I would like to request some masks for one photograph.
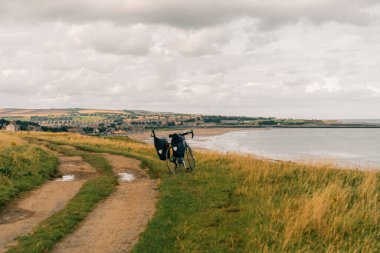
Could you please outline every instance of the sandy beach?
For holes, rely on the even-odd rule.
[[[196,136],[204,137],[207,136],[211,136],[220,135],[229,132],[234,131],[238,131],[251,130],[254,128],[193,128],[194,134]],[[151,135],[151,130],[140,133],[132,134],[128,135],[131,139],[139,141],[144,141],[150,137]],[[156,136],[167,137],[170,133],[179,132],[190,131],[191,129],[186,130],[182,129],[183,130],[174,129],[172,130],[156,131]]]

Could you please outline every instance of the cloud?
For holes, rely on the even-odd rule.
[[[206,29],[196,30],[197,31],[192,30],[188,32],[184,35],[179,37],[176,42],[179,52],[185,55],[196,56],[202,55],[215,54],[220,53],[223,45],[227,43],[230,39],[229,33],[228,29],[204,28]]]
[[[107,1],[85,0],[78,1],[72,0],[61,1],[39,0],[3,0],[0,4],[3,20],[11,19],[24,20],[28,19],[37,20],[61,20],[65,22],[82,23],[97,21],[108,21],[120,24],[142,23],[149,24],[160,24],[178,27],[193,28],[211,26],[228,22],[241,17],[246,16],[260,19],[262,28],[269,28],[274,27],[305,18],[318,23],[329,21],[334,21],[359,25],[368,24],[370,16],[366,11],[367,7],[377,2],[373,0],[295,0],[288,1],[274,0],[270,1],[252,0],[238,0],[232,1],[206,0],[181,1],[169,0],[111,0]]]
[[[79,47],[87,47],[92,48],[102,53],[118,54],[143,55],[147,54],[152,44],[152,39],[146,28],[140,25],[125,27],[119,27],[107,22],[97,22],[95,23],[72,27],[70,35],[74,38]]]
[[[105,1],[83,0],[50,1],[44,0],[1,0],[0,5],[0,107],[92,107],[146,109],[151,110],[222,114],[237,114],[294,117],[336,117],[343,113],[351,118],[360,116],[365,108],[376,108],[380,106],[379,94],[380,86],[380,62],[377,56],[380,52],[380,5],[371,0],[308,0],[272,1],[245,0],[227,1],[207,0],[182,1],[166,0],[159,1],[115,0]],[[368,110],[375,117],[380,117],[379,112]],[[341,105],[346,111],[340,110]]]

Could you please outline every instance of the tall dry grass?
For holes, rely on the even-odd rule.
[[[17,146],[26,145],[26,142],[17,136],[17,135],[0,131],[0,152],[11,147]]]
[[[30,145],[15,134],[0,132],[0,209],[11,200],[16,197],[22,192],[33,189],[47,180],[55,174],[58,161],[56,157],[40,149]]]
[[[204,162],[220,160],[227,164],[233,176],[240,176],[241,182],[237,188],[238,194],[242,194],[247,198],[240,205],[253,215],[261,216],[260,220],[254,218],[246,221],[251,223],[246,231],[250,238],[247,245],[264,251],[307,252],[380,252],[380,173],[376,171],[362,171],[350,169],[338,169],[329,164],[303,164],[288,162],[261,160],[251,156],[210,154],[204,154]],[[268,247],[268,242],[275,241],[272,247]]]
[[[64,133],[50,133],[32,132],[26,133],[17,133],[21,137],[30,137],[52,141],[57,142],[67,143],[73,145],[81,145],[79,144],[89,145],[97,147],[111,147],[115,149],[129,149],[138,152],[151,152],[153,148],[148,145],[143,143],[119,140],[110,138],[103,138],[92,136],[87,136],[78,134]]]

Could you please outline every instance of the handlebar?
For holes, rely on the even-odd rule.
[[[194,138],[194,133],[192,129],[191,131],[180,133],[177,135],[184,136],[190,134],[192,135],[192,138]],[[169,134],[169,137],[171,138],[176,134]]]
[[[194,133],[192,129],[191,131],[180,133],[177,135],[183,136],[191,134],[192,138],[194,138]],[[151,135],[151,137],[156,137],[155,130],[152,130]],[[169,137],[171,138],[176,134],[169,134]]]

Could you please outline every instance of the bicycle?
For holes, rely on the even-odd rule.
[[[171,142],[169,143],[166,138],[157,138],[153,129],[151,137],[154,137],[154,144],[158,155],[161,160],[165,160],[167,164],[168,169],[171,174],[175,174],[181,171],[182,168],[184,168],[186,172],[190,172],[194,171],[195,167],[195,159],[192,152],[190,145],[186,141],[185,136],[191,134],[192,138],[194,137],[193,129],[189,132],[169,134],[169,138],[171,138]]]

